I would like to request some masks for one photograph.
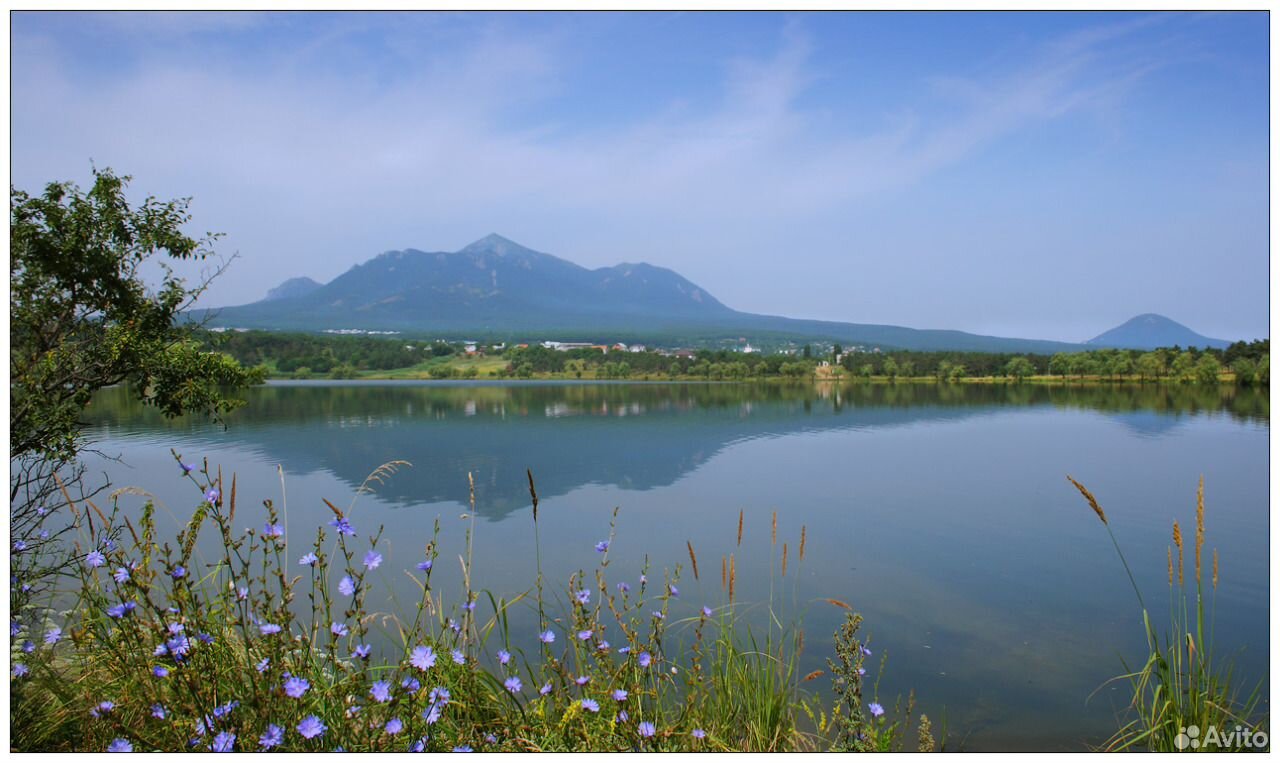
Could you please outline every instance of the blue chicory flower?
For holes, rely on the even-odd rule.
[[[383,562],[383,557],[378,553],[372,550],[369,550],[364,557],[363,563],[366,568],[370,570],[376,569]]]
[[[309,715],[300,722],[296,727],[298,732],[306,739],[311,739],[323,735],[327,728],[323,722],[315,715]]]

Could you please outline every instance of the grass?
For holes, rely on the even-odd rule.
[[[1139,667],[1124,666],[1126,672],[1113,680],[1128,682],[1132,693],[1127,717],[1104,747],[1111,751],[1142,749],[1169,752],[1192,748],[1207,750],[1247,749],[1268,744],[1269,715],[1263,708],[1262,682],[1247,686],[1230,661],[1222,662],[1214,652],[1213,600],[1219,582],[1217,549],[1213,550],[1209,592],[1204,577],[1205,509],[1203,476],[1199,484],[1193,544],[1193,577],[1188,584],[1184,561],[1187,542],[1178,521],[1173,521],[1173,545],[1167,548],[1170,622],[1167,631],[1159,634],[1106,516],[1095,497],[1080,483],[1068,476],[1104,525],[1124,566],[1142,612],[1148,655]],[[1221,736],[1235,732],[1228,740]]]
[[[796,674],[804,637],[799,622],[783,623],[771,589],[763,633],[745,625],[749,607],[736,600],[736,567],[727,562],[721,603],[677,619],[681,567],[628,584],[610,575],[608,542],[582,552],[594,568],[576,572],[562,589],[543,585],[540,562],[533,587],[503,595],[480,588],[483,571],[471,569],[471,531],[461,555],[464,586],[452,602],[431,581],[438,562],[454,557],[438,547],[439,523],[413,570],[387,570],[379,550],[383,529],[364,527],[357,510],[358,497],[407,464],[395,461],[376,470],[344,509],[325,501],[334,517],[304,541],[284,537],[285,503],[249,510],[219,469],[181,465],[195,497],[191,518],[173,540],[159,540],[150,502],[135,522],[122,514],[114,498],[108,511],[68,497],[13,546],[11,744],[18,751],[154,750],[435,751],[633,750],[750,751],[901,748],[911,723],[910,712],[883,712],[861,662],[865,648],[854,613],[836,638],[835,701],[829,706],[807,686],[821,673]],[[413,577],[421,596],[406,612],[372,612],[365,599],[379,574]],[[537,609],[540,635],[511,633],[511,615],[519,608]],[[211,537],[220,557],[206,563],[197,551],[198,539]],[[537,489],[529,475],[533,504],[531,542],[537,542]],[[62,558],[59,575],[37,576],[51,558]],[[62,522],[69,532],[44,538],[39,533]],[[927,718],[919,745],[932,750]]]

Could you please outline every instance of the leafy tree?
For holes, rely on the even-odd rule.
[[[188,412],[212,415],[216,420],[243,403],[227,393],[263,380],[263,369],[247,369],[226,355],[201,350],[192,337],[193,326],[178,324],[179,315],[207,288],[208,280],[191,289],[162,262],[163,276],[157,289],[149,289],[140,274],[145,263],[158,255],[177,261],[205,260],[216,235],[195,240],[181,230],[190,220],[188,198],[162,202],[150,197],[134,209],[124,196],[129,177],[94,169],[95,184],[87,193],[70,183],[50,183],[39,197],[11,188],[11,400],[10,415],[11,459],[32,456],[48,461],[73,461],[83,444],[79,418],[97,389],[126,382],[136,396],[171,417]]]
[[[1016,357],[1009,361],[1005,369],[1006,375],[1019,381],[1023,380],[1034,373],[1035,369],[1030,360],[1024,357]]]
[[[1142,380],[1145,381],[1150,378],[1159,378],[1163,370],[1160,358],[1154,351],[1141,354],[1135,364],[1137,373],[1141,376]]]
[[[864,379],[870,379],[874,372],[874,366],[870,363],[864,363],[859,369],[859,375]]]
[[[1197,362],[1195,368],[1195,375],[1198,382],[1203,385],[1215,385],[1219,383],[1219,376],[1221,369],[1221,364],[1212,354],[1204,353]]]
[[[1190,378],[1193,374],[1195,367],[1195,361],[1192,355],[1189,351],[1183,351],[1174,358],[1171,365],[1171,373],[1174,378],[1179,381],[1184,381]]]
[[[1067,353],[1061,352],[1055,354],[1051,359],[1049,363],[1049,373],[1056,374],[1065,377],[1072,371],[1071,356]]]
[[[899,362],[899,374],[905,378],[912,378],[915,372],[915,364],[911,359],[906,359]]]
[[[883,373],[892,380],[895,379],[898,374],[898,365],[895,359],[891,356],[885,358],[882,367]]]
[[[533,365],[527,361],[519,365],[515,370],[515,374],[518,378],[525,379],[532,378],[534,372]]]

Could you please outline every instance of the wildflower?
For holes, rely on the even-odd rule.
[[[187,464],[180,461],[180,467],[182,471],[183,475],[185,475],[189,473],[195,469],[194,465]]]
[[[539,696],[546,696],[550,694],[552,690],[552,686],[551,683],[547,683],[539,689]]]
[[[264,673],[269,669],[270,665],[270,658],[264,658],[256,664],[255,668],[260,674]]]
[[[474,611],[476,604],[475,600],[471,600],[463,605],[463,609],[469,611]]]
[[[456,746],[451,750],[454,752],[468,753],[474,751],[471,747],[467,745],[459,745],[461,746]]]
[[[221,718],[231,713],[235,708],[239,706],[239,701],[233,700],[223,705],[218,707],[213,710],[213,714],[214,718]]]
[[[651,615],[656,619],[665,619],[666,615],[663,612],[654,610]]]
[[[517,676],[511,676],[504,681],[504,686],[510,693],[519,693],[522,688],[522,682]]]
[[[703,606],[701,611],[703,616],[708,618],[712,617],[713,613],[711,609],[707,606]]]
[[[107,748],[107,752],[112,752],[116,753],[123,752],[133,752],[133,746],[129,741],[123,738],[115,738]]]
[[[432,703],[437,703],[442,707],[448,705],[451,699],[451,694],[445,687],[436,687],[429,692],[427,700]]]
[[[575,592],[575,598],[578,604],[584,606],[589,603],[590,597],[590,591],[585,589]]]
[[[656,731],[654,724],[647,722],[641,722],[638,727],[638,730],[641,737],[649,738],[653,737]]]
[[[310,687],[309,681],[304,678],[293,676],[289,676],[284,685],[284,690],[287,695],[293,698],[301,698]]]
[[[117,619],[122,618],[131,612],[136,608],[136,602],[129,601],[109,607],[106,613],[110,616]]]
[[[323,735],[327,728],[323,722],[315,715],[309,715],[300,722],[296,728],[299,733],[306,739],[311,739]]]
[[[416,566],[419,571],[427,572],[432,569],[433,563],[431,559],[427,559]]]
[[[317,555],[313,552],[309,552],[301,557],[298,563],[303,566],[314,566],[318,561]]]
[[[678,588],[672,584],[668,586],[669,591],[669,595],[674,598],[678,598],[680,594]]]
[[[451,656],[454,663],[460,665],[465,664],[465,654],[459,649],[455,649],[451,651]]]
[[[327,523],[331,526],[334,527],[339,535],[349,535],[353,537],[357,535],[353,527],[346,518],[340,517]]]
[[[586,710],[596,714],[599,710],[599,706],[596,701],[585,697],[581,702],[581,706]]]
[[[862,651],[865,656],[870,656],[872,655],[872,651],[868,648],[864,646],[863,645],[862,650]]]
[[[186,574],[186,570],[184,566],[178,565],[169,573],[173,580],[177,580],[183,578]]]
[[[578,638],[583,641],[589,640],[593,634],[593,630],[582,630],[577,633]]]
[[[430,725],[434,724],[439,721],[441,714],[441,707],[433,703],[426,708],[422,713],[422,716],[426,723]]]
[[[485,735],[485,741],[490,744],[497,744],[498,740],[497,736],[491,733]]]
[[[448,618],[447,623],[448,627],[456,633],[460,633],[461,627],[459,623],[452,618]]]
[[[276,634],[281,632],[282,628],[278,625],[270,623],[264,623],[259,626],[261,635],[268,636]]]
[[[866,672],[865,668],[860,667],[856,669],[859,676],[865,676]]]
[[[112,574],[113,579],[119,584],[123,584],[129,580],[131,576],[129,569],[122,567],[118,567]]]
[[[214,637],[209,634],[203,632],[197,633],[197,639],[203,643],[207,645],[213,644],[215,640]]]
[[[872,701],[869,705],[869,709],[872,715],[878,718],[884,714],[884,709],[880,704]]]
[[[601,652],[607,652],[611,649],[610,643],[606,640],[602,640],[597,646],[597,650]]]
[[[638,662],[641,668],[645,668],[649,667],[652,661],[651,655],[647,652],[641,652],[638,657]]]
[[[700,728],[696,728],[691,732],[691,736],[695,738],[700,740],[706,738],[706,732]]]
[[[556,637],[552,630],[549,629],[539,634],[539,640],[545,644],[550,644],[554,642]]]
[[[370,690],[370,694],[376,702],[385,703],[391,700],[390,682],[385,681],[378,681],[373,683]]]
[[[20,632],[20,622],[15,619],[11,619],[10,632],[11,630],[11,637],[16,637]]]
[[[506,665],[510,662],[511,658],[511,654],[505,650],[498,650],[497,656],[499,661],[501,665]]]
[[[624,594],[628,593],[631,590],[629,585],[625,582],[618,582],[617,587],[618,591]]]
[[[37,516],[42,517],[46,516],[48,512],[47,508],[43,506],[39,506],[36,510]]]
[[[233,751],[236,734],[225,731],[218,734],[210,745],[210,750],[214,752],[229,752]]]
[[[620,702],[625,701],[628,697],[628,691],[621,689],[615,689],[612,694],[613,699]]]
[[[204,494],[205,500],[211,504],[216,504],[220,497],[220,491],[215,488],[209,488]]]
[[[629,715],[626,710],[622,710],[617,713],[616,718],[617,723],[626,723],[629,719]]]
[[[394,735],[400,733],[403,729],[403,722],[398,718],[393,718],[387,721],[384,728],[385,732],[390,735]]]
[[[406,678],[402,681],[401,686],[411,692],[417,692],[421,687],[420,683],[417,679],[411,678]]]
[[[343,637],[348,635],[349,631],[348,627],[345,623],[337,622],[331,623],[331,633],[337,637]]]
[[[151,707],[151,713],[152,717],[163,720],[167,717],[167,712],[163,706],[159,704],[153,704]]]
[[[95,550],[88,553],[85,558],[85,562],[89,567],[94,568],[100,567],[104,565],[106,561],[105,556],[99,551]]]
[[[647,577],[645,574],[641,574],[639,578],[639,583],[640,581],[641,586],[643,586],[647,584]]]
[[[237,587],[237,599],[240,601],[246,601],[249,596],[249,591],[248,587]]]
[[[29,668],[26,664],[20,663],[14,663],[12,667],[12,673],[13,677],[18,678],[26,677],[30,673]]]
[[[263,537],[279,538],[284,536],[284,528],[280,525],[268,522],[263,525]]]
[[[409,747],[409,752],[424,752],[426,745],[426,738],[421,738],[418,740]]]
[[[360,659],[368,659],[371,653],[371,646],[366,644],[360,644],[355,647],[353,651],[354,656]]]
[[[369,550],[364,557],[363,562],[366,569],[372,570],[377,568],[383,562],[383,557],[378,553],[372,550]]]
[[[283,742],[283,737],[284,731],[280,726],[273,724],[269,724],[259,738],[259,746],[263,749],[270,749],[279,745]]]
[[[38,533],[38,537],[42,540],[46,540],[50,537],[50,533],[47,529],[43,529]]]
[[[25,640],[21,646],[21,652],[29,654],[35,651],[35,644],[29,640]]]
[[[153,675],[158,678],[165,678],[169,676],[170,672],[166,667],[157,665],[153,669]]]
[[[187,655],[190,650],[190,640],[184,635],[180,634],[164,643],[164,652],[179,660]],[[157,648],[157,652],[161,651]]]
[[[95,718],[99,718],[113,711],[115,707],[114,703],[110,701],[103,701],[90,711],[90,715]]]
[[[341,594],[349,596],[354,595],[356,587],[354,582],[350,576],[344,576],[338,584],[338,589]]]
[[[412,651],[410,661],[413,666],[425,671],[433,667],[436,662],[436,655],[430,646],[418,646]]]
[[[13,547],[14,551],[19,553],[24,551],[27,549],[27,545],[23,540],[19,540],[13,543]]]
[[[631,648],[628,644],[628,646],[621,647],[617,650],[619,654],[624,655],[628,654],[631,650]]]
[[[584,675],[575,679],[575,683],[579,686],[585,686],[591,680],[590,676]]]
[[[602,540],[595,545],[595,550],[600,553],[604,553],[609,549],[610,541],[606,540]]]

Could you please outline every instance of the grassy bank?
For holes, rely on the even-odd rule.
[[[912,702],[892,703],[876,696],[879,669],[856,614],[849,612],[827,670],[799,676],[800,625],[775,619],[773,604],[738,589],[734,558],[722,560],[720,601],[683,603],[678,589],[683,569],[649,570],[630,580],[609,568],[610,526],[597,547],[582,549],[583,569],[559,586],[543,579],[540,562],[526,591],[489,592],[471,561],[474,505],[464,549],[439,549],[436,537],[424,538],[422,558],[411,570],[387,570],[380,551],[382,530],[363,523],[355,499],[343,508],[329,504],[334,519],[299,538],[286,537],[280,512],[270,500],[254,508],[218,470],[181,464],[177,468],[193,490],[193,514],[172,540],[158,539],[151,503],[135,518],[85,500],[42,512],[30,538],[13,543],[11,745],[19,751],[183,750],[406,751],[492,750],[860,750],[934,747],[928,718],[913,718]],[[409,611],[374,612],[366,604],[378,576],[408,574],[421,592]],[[451,599],[431,582],[439,564],[460,561],[465,589]],[[769,607],[769,625],[753,630],[739,618],[745,601]],[[537,633],[511,633],[514,608],[537,614]],[[697,579],[713,566],[688,542],[689,572]],[[393,462],[376,471],[357,495],[406,465]],[[221,558],[202,559],[196,547],[201,536],[214,540]],[[537,497],[531,475],[530,541],[537,543]],[[803,531],[790,565],[795,576],[804,558]],[[819,679],[833,683],[826,701],[811,690]],[[785,549],[774,525],[771,544]],[[60,573],[39,575],[53,561]],[[45,534],[64,522],[66,533]]]

